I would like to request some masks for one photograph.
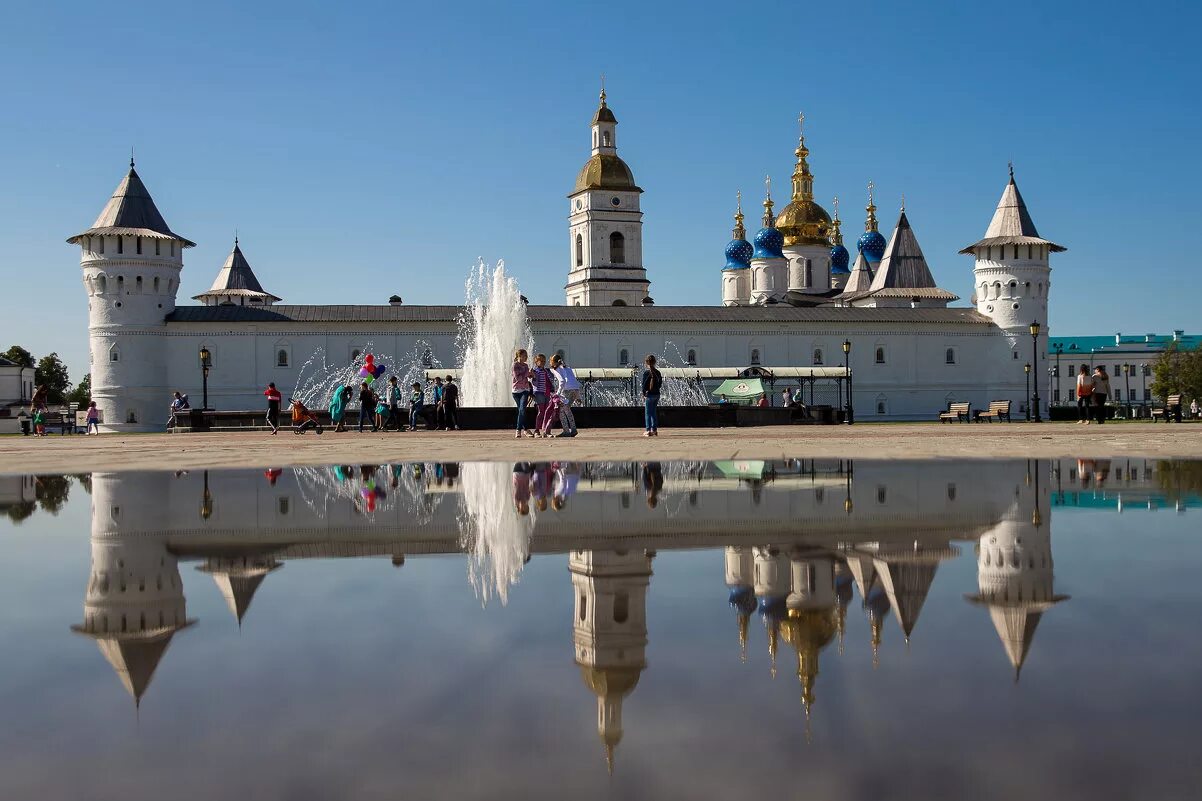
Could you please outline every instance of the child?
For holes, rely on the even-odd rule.
[[[536,436],[547,437],[550,431],[553,407],[551,401],[551,374],[546,365],[546,356],[540,353],[535,356],[534,362],[535,366],[531,372],[530,379],[534,402],[537,408],[535,431]]]
[[[87,409],[86,426],[86,435],[94,434],[99,435],[98,429],[99,413],[97,405],[95,401],[90,401]]]
[[[412,390],[410,400],[409,431],[417,431],[417,422],[424,408],[424,394],[420,382],[415,382],[412,386]]]
[[[562,430],[560,437],[574,437],[578,433],[571,407],[572,403],[580,396],[580,384],[573,371],[558,353],[552,357],[552,367],[551,371],[554,387],[553,405],[558,413]]]
[[[322,432],[322,428],[318,422],[315,414],[306,407],[304,403],[297,399],[293,398],[290,402],[294,432],[299,435],[311,428],[316,428],[316,433],[320,435]]]
[[[389,411],[389,407],[385,396],[381,395],[376,395],[375,420],[376,429],[384,430],[385,421]]]
[[[512,394],[517,410],[515,438],[521,438],[526,431],[525,425],[526,409],[531,394],[530,369],[527,363],[528,355],[526,349],[516,349],[514,356],[512,370]],[[530,436],[534,436],[534,432],[530,432]]]

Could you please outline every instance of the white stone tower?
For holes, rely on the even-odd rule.
[[[646,665],[645,656],[647,641],[646,596],[652,571],[651,566],[652,557],[642,550],[630,551],[571,551],[569,561],[575,597],[573,636],[576,662],[580,668],[584,682],[597,697],[598,733],[604,745],[608,767],[612,773],[615,749],[622,736],[622,706],[624,698],[634,690]]]
[[[1011,164],[1009,179],[984,237],[959,252],[975,256],[974,278],[974,297],[977,310],[994,320],[1011,338],[1013,344],[1019,347],[1019,362],[1028,358],[1019,345],[1029,337],[1028,328],[1032,322],[1039,322],[1045,335],[1050,329],[1048,322],[1048,301],[1050,286],[1049,253],[1065,251],[1064,247],[1040,237],[1015,182]],[[1046,359],[1046,347],[1041,347],[1039,359]],[[1042,365],[1034,365],[1036,374],[1042,375]]]
[[[154,534],[165,529],[169,474],[96,474],[92,477],[92,565],[86,593],[83,623],[71,629],[95,640],[137,705],[147,689],[157,666],[176,632],[193,624],[187,617],[183,587],[176,559],[162,538]]]
[[[761,230],[755,236],[753,253],[750,263],[750,304],[763,305],[782,302],[787,291],[788,277],[788,263],[782,251],[784,240],[783,234],[776,227],[770,188],[770,179],[766,179],[766,195],[763,203],[764,211]]]
[[[967,600],[987,609],[1014,672],[1016,682],[1032,645],[1034,634],[1044,612],[1069,597],[1054,593],[1049,508],[1049,482],[1040,482],[1040,473],[1046,463],[1036,460],[1001,522],[982,536],[977,546],[979,594],[967,596]]]
[[[649,286],[642,260],[642,215],[639,204],[642,190],[635,184],[632,171],[616,153],[616,118],[606,103],[606,94],[602,88],[598,109],[591,122],[592,142],[591,157],[581,170],[569,199],[570,266],[565,291],[567,305],[578,306],[606,305],[641,306],[649,296]]]
[[[820,296],[830,290],[831,245],[830,240],[831,219],[828,213],[814,201],[813,178],[808,162],[809,151],[805,144],[804,129],[799,136],[799,143],[795,151],[796,161],[792,179],[791,201],[776,218],[776,227],[784,236],[783,252],[788,261],[788,292]],[[798,120],[804,124],[804,114]]]
[[[81,246],[81,267],[89,301],[90,364],[92,395],[103,415],[102,431],[134,431],[161,430],[172,388],[166,385],[165,318],[174,311],[183,263],[182,250],[195,244],[172,231],[162,217],[130,160],[130,169],[92,227],[66,241]]]
[[[741,192],[739,192],[735,217],[735,225],[732,231],[732,239],[727,245],[725,251],[726,260],[722,272],[722,302],[724,306],[748,305],[750,301],[750,266],[753,250],[751,243],[747,241],[743,214],[741,208]]]

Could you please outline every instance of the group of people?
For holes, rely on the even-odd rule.
[[[359,410],[358,431],[362,432],[367,425],[373,432],[383,430],[416,431],[420,422],[424,421],[426,410],[426,393],[420,382],[413,382],[406,399],[396,376],[391,376],[383,393],[377,393],[367,381],[360,382],[358,393]],[[459,430],[459,387],[449,374],[445,379],[436,377],[433,383],[433,399],[435,426],[438,430]],[[346,415],[355,396],[355,390],[347,384],[335,388],[329,410],[336,432],[346,431]]]
[[[46,426],[49,413],[49,388],[44,385],[39,385],[35,389],[30,402],[29,415],[33,436],[43,437],[47,435]],[[86,411],[86,435],[99,434],[99,410],[95,401],[89,401]]]
[[[1091,375],[1087,365],[1082,364],[1077,377],[1076,390],[1079,424],[1090,425],[1092,417],[1097,424],[1104,424],[1106,417],[1106,403],[1111,393],[1110,379],[1103,365],[1097,365]]]

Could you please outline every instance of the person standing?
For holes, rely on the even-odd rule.
[[[1192,419],[1198,419],[1200,410],[1198,400],[1199,399],[1195,398],[1191,400],[1190,409],[1190,415]]]
[[[268,404],[267,421],[272,430],[273,435],[278,435],[282,396],[273,382],[269,382],[268,386],[264,393],[267,399]]]
[[[435,430],[443,430],[445,427],[445,418],[443,404],[443,382],[441,377],[435,377],[433,387],[433,400],[435,415]]]
[[[1110,381],[1104,367],[1100,365],[1095,369],[1092,379],[1092,398],[1096,422],[1102,425],[1105,421],[1107,400],[1110,395]]]
[[[445,426],[446,430],[458,430],[458,400],[459,388],[454,382],[453,375],[447,375],[443,387],[443,406]]]
[[[377,430],[373,418],[375,406],[375,395],[366,381],[361,382],[358,398],[360,404],[358,430],[362,434],[365,422],[371,426],[373,432]]]
[[[86,435],[99,434],[98,426],[99,416],[98,406],[94,400],[89,402],[86,419]]]
[[[546,356],[540,353],[535,356],[535,365],[530,377],[533,395],[533,399],[537,409],[535,428],[536,436],[546,437],[550,434],[552,411],[551,393],[552,389],[551,372],[546,368],[547,361]]]
[[[420,382],[413,382],[409,405],[409,431],[417,431],[417,423],[424,409],[424,394]]]
[[[388,416],[385,422],[385,428],[389,425],[393,425],[398,432],[404,428],[400,414],[402,399],[397,376],[394,375],[389,378],[388,386],[386,390],[386,403],[388,408],[387,412]]]
[[[353,391],[350,385],[340,385],[335,388],[329,407],[330,417],[335,426],[334,432],[346,432],[345,419],[347,410],[353,396]]]
[[[512,368],[512,394],[517,410],[515,438],[521,438],[525,432],[534,437],[534,432],[528,432],[525,426],[526,408],[531,396],[530,368],[527,362],[529,353],[524,349],[517,349],[515,353]]]
[[[656,367],[656,357],[650,353],[645,360],[646,369],[643,374],[642,385],[642,394],[645,405],[645,428],[644,437],[658,436],[658,406],[662,384],[662,376]]]
[[[1078,414],[1078,424],[1089,424],[1090,413],[1093,391],[1093,380],[1090,376],[1087,365],[1081,364],[1076,383],[1076,391]]]
[[[554,401],[557,406],[562,430],[561,436],[568,437],[575,437],[578,432],[571,406],[579,397],[581,388],[579,382],[571,368],[567,365],[559,354],[555,354],[552,358],[552,376],[555,396]]]

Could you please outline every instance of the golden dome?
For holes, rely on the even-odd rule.
[[[610,695],[627,695],[637,686],[642,670],[638,668],[628,667],[615,667],[603,668],[580,665],[581,672],[583,681],[594,694],[599,696]]]
[[[621,158],[613,154],[596,154],[591,157],[581,170],[575,184],[574,193],[594,189],[607,189],[642,192],[635,184],[632,172]]]
[[[831,642],[838,629],[837,612],[834,606],[826,609],[798,610],[789,610],[788,616],[781,624],[782,633],[786,642],[799,651],[809,649],[817,650],[823,648]]]
[[[811,199],[795,199],[782,209],[776,219],[776,228],[785,236],[785,245],[829,245],[829,233],[831,225],[831,218],[825,210]]]

